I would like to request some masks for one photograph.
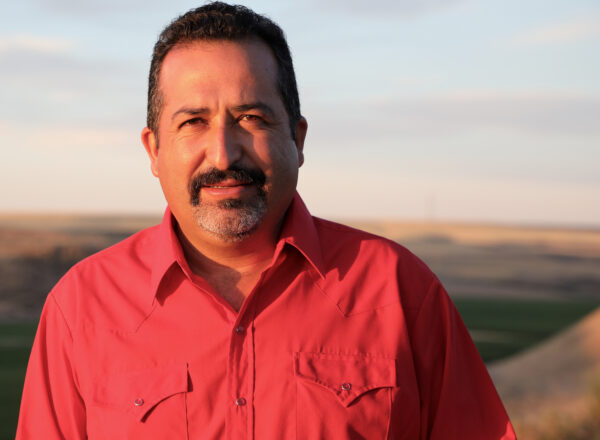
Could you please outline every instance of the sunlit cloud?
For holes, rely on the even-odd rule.
[[[50,54],[64,53],[69,51],[75,47],[76,43],[72,40],[64,38],[42,36],[27,34],[16,34],[7,36],[0,37],[0,53],[4,52],[25,50],[26,51]]]
[[[511,38],[510,43],[514,45],[533,46],[578,42],[600,37],[600,14],[596,14],[591,16],[571,19],[528,30],[528,31],[518,34]]]

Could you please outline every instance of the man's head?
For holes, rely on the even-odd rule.
[[[299,98],[291,54],[282,29],[268,18],[258,14],[241,5],[230,5],[220,2],[213,2],[187,12],[170,23],[160,35],[154,47],[150,69],[148,91],[147,126],[156,133],[158,132],[158,123],[162,109],[163,99],[160,88],[159,82],[162,65],[167,54],[176,46],[196,41],[224,40],[239,41],[254,38],[260,39],[270,48],[277,63],[277,84],[288,115],[291,134],[294,138],[296,124],[301,117]]]
[[[274,23],[242,7],[214,3],[187,13],[167,27],[156,46],[150,73],[148,126],[142,132],[142,141],[149,155],[153,174],[159,178],[166,199],[183,233],[193,244],[240,241],[251,235],[274,237],[295,192],[299,167],[303,161],[302,149],[307,126],[305,119],[299,113],[298,98],[289,50],[281,31]]]

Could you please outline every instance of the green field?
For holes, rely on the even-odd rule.
[[[15,433],[19,402],[28,358],[36,327],[35,323],[1,323],[0,328],[0,439],[14,439]]]
[[[576,322],[600,305],[597,301],[580,301],[572,302],[561,300],[521,300],[513,298],[509,299],[487,298],[478,299],[464,298],[457,298],[454,302],[470,332],[483,359],[487,363],[512,355],[538,343],[564,328]]]
[[[476,344],[484,360],[488,362],[507,356],[535,344],[580,319],[600,304],[596,302],[579,302],[503,299],[471,299],[461,298],[454,301],[469,329],[473,333]],[[27,361],[36,326],[34,323],[2,323],[0,327],[0,440],[14,438],[20,396]]]

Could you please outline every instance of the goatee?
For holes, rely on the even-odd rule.
[[[265,189],[266,175],[260,170],[234,166],[225,170],[211,169],[195,176],[189,183],[190,202],[194,209],[194,217],[198,226],[220,238],[229,241],[238,241],[251,234],[259,225],[263,219],[267,208],[267,195]],[[254,195],[245,199],[234,198],[221,200],[214,203],[204,202],[200,195],[202,186],[211,186],[228,179],[232,179],[244,185],[253,185],[256,190]]]

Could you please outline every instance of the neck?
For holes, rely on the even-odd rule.
[[[272,260],[280,228],[276,229],[275,233],[268,234],[257,232],[239,241],[227,241],[216,238],[212,240],[208,239],[191,241],[181,229],[177,227],[177,233],[187,262],[192,272],[206,280],[211,287],[237,310],[239,309],[256,284],[263,270],[269,265]]]

